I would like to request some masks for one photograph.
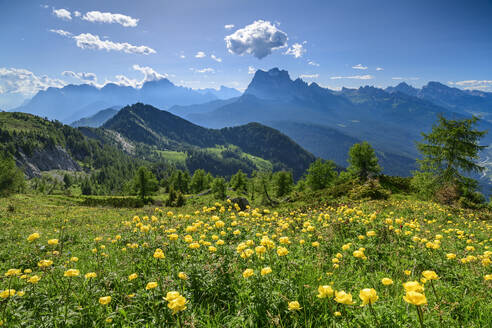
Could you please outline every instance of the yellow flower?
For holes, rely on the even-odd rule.
[[[265,267],[263,268],[262,268],[260,273],[261,273],[262,276],[269,274],[273,271],[272,270],[270,267]]]
[[[70,260],[73,262],[77,262],[79,260],[78,257],[72,257]]]
[[[111,296],[106,296],[104,297],[100,297],[99,299],[99,303],[102,305],[106,305],[110,303],[111,301]]]
[[[371,237],[376,236],[376,232],[371,230],[372,231],[369,231],[365,234],[369,237]]]
[[[266,251],[266,247],[264,246],[259,246],[255,247],[255,252],[259,255],[264,254]]]
[[[450,260],[454,259],[456,258],[456,254],[452,253],[447,253],[446,256],[447,259]]]
[[[175,314],[186,309],[187,308],[186,306],[187,300],[177,292],[173,291],[174,292],[168,292],[166,296],[165,300],[168,301],[168,308],[172,310],[174,315]]]
[[[37,275],[35,275],[31,277],[27,280],[29,283],[36,284],[42,279]]]
[[[3,299],[10,297],[8,296],[14,296],[16,292],[16,290],[14,289],[7,289],[9,290],[5,290],[1,292],[0,293],[0,298],[4,298]]]
[[[370,304],[374,304],[378,299],[377,293],[375,289],[371,288],[364,288],[366,289],[362,289],[359,294],[359,298],[363,301],[362,305]]]
[[[357,250],[353,252],[353,256],[357,258],[363,258],[365,256],[363,252],[364,251],[358,250]]]
[[[149,282],[146,286],[146,290],[148,290],[156,288],[158,285],[158,283],[156,282]]]
[[[341,292],[336,291],[335,294],[335,301],[342,304],[351,305],[355,303],[352,300],[352,295],[349,293],[344,292],[346,291],[339,291]]]
[[[288,254],[290,252],[286,249],[288,248],[282,247],[278,247],[277,252],[278,256],[284,256]]]
[[[17,294],[17,296],[22,297],[25,295],[25,291],[18,291]]]
[[[53,261],[51,260],[41,260],[38,262],[38,266],[42,268],[48,267],[52,265],[53,263]]]
[[[32,269],[25,269],[24,272],[26,274],[32,273]]]
[[[291,311],[296,311],[301,309],[300,305],[298,301],[292,301],[288,303],[288,310]]]
[[[9,269],[5,274],[6,277],[15,276],[20,275],[21,274],[21,270],[19,269]]]
[[[403,299],[408,303],[413,304],[418,306],[422,305],[427,304],[427,301],[425,295],[421,293],[414,291],[407,291],[405,296],[403,296]]]
[[[254,273],[253,269],[247,269],[242,273],[244,274],[242,274],[245,279],[246,279],[254,275]]]
[[[336,316],[337,317],[342,315],[341,312],[337,311],[335,313],[334,311],[334,316]]]
[[[59,241],[57,240],[59,239],[51,239],[49,240],[48,241],[48,245],[57,245]]]
[[[86,273],[85,276],[86,279],[96,278],[97,276],[98,275],[94,272],[88,272],[90,273]]]
[[[484,280],[487,281],[492,280],[492,274],[488,274],[484,276]]]
[[[409,270],[405,270],[404,273],[405,275],[409,276],[411,273],[411,271]]]
[[[424,288],[419,282],[415,281],[411,281],[403,283],[403,286],[406,292],[412,291],[422,293],[424,290]]]
[[[437,274],[434,271],[426,270],[427,271],[423,271],[422,274],[427,280],[438,280],[439,278]]]
[[[209,246],[208,248],[209,252],[213,253],[217,251],[217,248],[213,246]]]
[[[32,234],[28,236],[27,240],[30,242],[34,241],[35,240],[40,238],[40,234],[36,232],[37,233],[32,233]]]
[[[323,285],[318,287],[318,293],[317,297],[319,298],[323,298],[332,297],[334,293],[334,291],[331,286],[327,285]]]
[[[316,241],[314,242],[312,242],[312,246],[315,247],[319,247],[320,245],[320,243]]]
[[[132,273],[134,274],[129,275],[128,280],[130,281],[138,278],[138,274],[136,273]]]
[[[76,277],[80,275],[80,274],[79,270],[75,269],[70,269],[64,272],[64,274],[65,277]]]
[[[187,274],[183,272],[179,272],[178,274],[178,278],[182,280],[187,280],[188,278]]]
[[[194,242],[190,244],[189,247],[191,249],[196,249],[200,247],[200,244],[198,242]]]
[[[386,286],[391,285],[393,284],[393,280],[389,278],[384,278],[381,280],[382,284]]]
[[[164,259],[165,257],[164,253],[163,253],[162,249],[158,248],[157,248],[154,253],[153,256],[154,258],[159,259]]]
[[[167,236],[169,237],[168,238],[173,241],[178,239],[178,235],[176,234],[171,234]]]

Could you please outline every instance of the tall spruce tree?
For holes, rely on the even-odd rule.
[[[357,176],[360,180],[365,181],[371,175],[377,175],[381,169],[378,163],[378,159],[373,148],[368,142],[364,141],[364,142],[355,144],[350,148],[349,153],[348,163],[349,163],[348,171],[353,174]]]

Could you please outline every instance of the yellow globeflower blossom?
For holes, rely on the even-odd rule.
[[[31,277],[27,280],[29,283],[36,284],[41,280],[41,277],[37,276],[39,275],[35,275]]]
[[[365,234],[369,237],[371,237],[376,236],[376,232],[371,230],[372,231],[369,231]]]
[[[166,301],[168,301],[168,308],[172,310],[174,315],[175,314],[186,309],[187,308],[186,306],[187,300],[177,292],[175,291],[171,291],[173,292],[168,292],[165,298]]]
[[[488,274],[484,276],[484,280],[487,281],[492,280],[492,274]]]
[[[24,272],[26,274],[28,274],[32,273],[32,269],[25,269]]]
[[[254,273],[253,269],[247,269],[242,273],[244,274],[242,274],[245,279],[246,279],[254,275]]]
[[[447,259],[450,260],[454,259],[456,258],[456,254],[452,253],[447,253],[446,256]]]
[[[300,305],[298,301],[292,301],[288,303],[288,310],[291,311],[296,311],[301,309]]]
[[[58,239],[51,239],[49,240],[48,241],[48,245],[56,245],[60,242],[59,241]]]
[[[178,278],[182,280],[187,280],[188,278],[187,274],[183,272],[179,272],[178,274]]]
[[[15,289],[7,289],[9,290],[5,290],[1,292],[0,293],[0,298],[3,298],[4,299],[15,295],[16,291]]]
[[[98,275],[94,272],[88,272],[90,273],[86,273],[85,276],[86,279],[96,278],[97,276]]]
[[[66,277],[76,277],[80,275],[80,271],[76,269],[70,269],[66,271],[65,270],[64,275]]]
[[[384,278],[381,280],[382,284],[386,286],[391,285],[393,284],[393,280],[389,278]]]
[[[6,277],[15,276],[17,276],[21,274],[21,269],[9,269],[5,274]]]
[[[151,282],[147,283],[147,284],[145,289],[148,290],[156,288],[158,285],[158,283],[156,282]]]
[[[419,282],[415,281],[409,281],[402,284],[406,292],[413,291],[421,293],[424,291],[424,288]]]
[[[16,295],[20,297],[23,297],[25,295],[25,291],[17,291]]]
[[[337,317],[342,315],[341,312],[337,311],[335,313],[334,311],[334,316],[336,316]]]
[[[53,261],[51,260],[41,260],[38,262],[38,266],[41,268],[45,268],[50,266],[53,265]]]
[[[278,256],[284,256],[288,254],[290,252],[286,249],[288,248],[282,247],[278,247],[277,252]]]
[[[130,274],[128,278],[129,281],[133,280],[138,278],[138,274],[136,273],[132,273],[134,274]]]
[[[213,253],[217,251],[217,248],[213,246],[209,246],[208,248],[209,252]]]
[[[404,273],[405,275],[409,276],[411,273],[411,271],[409,270],[405,270]]]
[[[353,300],[352,299],[352,295],[349,293],[344,292],[346,291],[336,291],[335,294],[335,301],[342,304],[350,305],[354,304]]]
[[[154,258],[159,259],[164,259],[165,257],[165,256],[162,249],[158,248],[157,248],[154,253],[153,256]]]
[[[428,270],[422,272],[422,276],[426,278],[424,279],[431,280],[438,280],[439,278],[437,274],[434,271]]]
[[[264,267],[263,269],[262,267],[260,274],[263,276],[271,273],[272,271],[273,270],[269,267]]]
[[[102,305],[106,305],[110,303],[111,301],[111,296],[106,296],[104,297],[100,297],[99,299],[99,303]]]
[[[334,293],[334,291],[331,286],[327,285],[323,285],[318,287],[318,293],[317,297],[319,298],[323,298],[332,297]]]
[[[28,236],[27,240],[30,242],[31,242],[40,238],[40,234],[36,232]]]
[[[371,305],[375,303],[378,299],[377,293],[375,289],[373,288],[364,288],[366,289],[362,289],[359,294],[359,298],[363,301],[362,305],[370,304]]]
[[[413,304],[418,306],[422,305],[427,304],[427,301],[425,295],[422,293],[421,293],[414,291],[407,291],[405,296],[403,296],[403,299],[408,303]]]

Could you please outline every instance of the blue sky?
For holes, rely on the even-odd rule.
[[[39,90],[51,86],[62,86],[68,83],[92,83],[100,86],[110,81],[138,87],[145,80],[167,77],[176,84],[197,88],[226,86],[244,89],[251,79],[253,70],[277,67],[288,70],[293,78],[301,76],[308,82],[313,81],[330,88],[357,87],[361,85],[388,86],[404,81],[416,86],[421,86],[432,80],[463,88],[474,88],[492,92],[492,0],[434,1],[322,0],[318,1],[264,0],[148,0],[133,1],[113,0],[62,1],[0,0],[0,109],[8,109],[16,106]]]

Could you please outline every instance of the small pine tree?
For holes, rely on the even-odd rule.
[[[68,174],[64,174],[63,180],[64,184],[64,188],[67,189],[68,189],[72,186],[73,182],[71,176]]]
[[[141,166],[138,170],[134,178],[134,186],[141,200],[145,202],[146,198],[154,192],[158,190],[158,182],[153,173],[145,167]]]
[[[92,195],[93,193],[93,189],[90,180],[87,178],[86,178],[82,181],[81,186],[81,191],[82,195]]]
[[[206,173],[203,169],[199,169],[194,172],[194,173],[191,179],[190,188],[193,193],[198,193],[210,187],[209,186],[209,185]]]
[[[10,156],[0,154],[0,197],[6,197],[12,194],[20,191],[24,188],[25,184],[24,175],[22,171],[16,166],[14,159]]]
[[[335,165],[333,161],[325,161],[321,159],[317,159],[316,161],[311,164],[307,171],[306,182],[312,190],[318,190],[323,189],[329,186],[335,179],[337,175],[335,169]]]
[[[217,178],[215,178],[212,184],[212,191],[216,198],[223,200],[226,198],[226,190],[227,188],[225,179],[221,177]]]
[[[239,169],[237,173],[233,175],[230,181],[231,188],[236,191],[242,192],[246,191],[247,187],[247,174],[243,173],[241,169]]]
[[[176,201],[175,203],[176,207],[181,207],[185,205],[186,201],[184,195],[180,192],[177,193]]]
[[[177,197],[176,192],[172,186],[169,189],[169,195],[167,200],[166,201],[166,206],[171,207],[169,206],[173,206],[174,202],[175,202]]]
[[[279,197],[289,194],[292,189],[294,183],[293,180],[292,173],[290,172],[284,171],[280,171],[275,174],[274,178],[276,190],[276,196]]]
[[[378,159],[373,148],[368,142],[364,141],[364,142],[355,144],[350,148],[349,153],[348,163],[349,163],[348,171],[359,178],[362,181],[366,181],[369,176],[373,175],[377,175],[381,170],[381,169],[378,163]]]

